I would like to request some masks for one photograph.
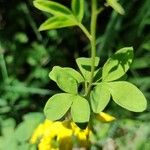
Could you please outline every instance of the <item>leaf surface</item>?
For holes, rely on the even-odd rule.
[[[84,81],[84,79],[80,73],[73,69],[68,67],[64,67],[63,69],[70,75],[75,79],[76,79],[78,83],[80,83]]]
[[[90,100],[93,112],[95,113],[99,113],[104,110],[105,106],[106,107],[110,100],[110,95],[109,88],[106,83],[101,83],[97,85],[92,91],[90,96]]]
[[[39,9],[40,10],[50,13],[56,16],[63,15],[72,15],[72,12],[66,7],[56,2],[47,0],[35,0],[33,3],[35,7]]]
[[[44,109],[44,113],[46,116],[46,118],[52,121],[54,121],[60,119],[64,116],[71,106],[72,104],[73,99],[73,95],[66,93],[59,93],[61,94],[57,94],[51,97],[47,102]]]
[[[48,19],[42,24],[41,25],[39,29],[39,31],[49,30],[54,29],[62,28],[66,27],[73,26],[77,25],[76,21],[71,18],[70,19],[65,16],[55,16],[53,17],[52,17]]]
[[[54,81],[55,81],[60,88],[61,89],[66,92],[69,93],[73,94],[77,94],[78,91],[76,90],[78,90],[77,81],[74,77],[72,77],[70,72],[72,71],[67,71],[64,69],[58,66],[54,66],[56,67],[53,67],[52,71],[50,72],[49,77]]]
[[[137,87],[130,83],[125,81],[115,81],[117,82],[112,82],[108,83],[110,88],[110,92],[114,101],[119,105],[124,108],[134,112],[141,112],[145,110],[147,106],[147,102],[145,96],[143,94]]]
[[[72,5],[71,5],[73,13],[76,17],[78,20],[79,21],[81,22],[83,18],[84,14],[84,0],[72,0]]]
[[[85,79],[85,80],[90,81],[91,71],[91,67],[92,59],[90,58],[80,57],[82,58],[78,58],[77,57],[76,62],[81,72]],[[95,67],[97,67],[99,63],[99,57],[95,57]],[[97,69],[94,74],[95,75],[98,71]]]
[[[80,96],[74,96],[73,103],[71,107],[71,115],[73,119],[74,122],[79,123],[84,123],[89,121],[90,115],[90,107],[88,101],[84,98]]]
[[[133,48],[131,47],[127,47],[123,48],[119,50],[107,60],[103,67],[102,72],[102,77],[103,81],[111,81],[116,80],[123,76],[128,70],[132,62],[133,58]]]
[[[111,7],[117,12],[122,15],[126,14],[125,13],[125,10],[124,9],[120,4],[118,1],[119,0],[106,0],[108,5]]]

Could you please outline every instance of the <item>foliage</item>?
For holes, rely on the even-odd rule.
[[[0,120],[1,139],[5,137],[2,133],[2,129],[8,132],[7,140],[1,140],[0,147],[7,141],[7,145],[13,149],[16,145],[12,134],[21,121],[23,115],[33,111],[41,112],[45,103],[49,96],[62,91],[59,89],[53,81],[49,81],[48,74],[54,65],[65,67],[67,66],[72,67],[78,70],[74,59],[78,57],[89,57],[89,45],[87,45],[88,41],[82,33],[81,31],[76,28],[56,30],[52,30],[40,33],[37,28],[46,18],[51,16],[47,13],[41,12],[34,8],[31,1],[10,1],[7,3],[3,0],[0,3],[0,75]],[[95,127],[97,131],[94,138],[93,149],[100,149],[115,142],[120,149],[126,149],[127,146],[132,149],[140,149],[148,150],[149,148],[149,106],[150,90],[149,86],[150,82],[149,73],[150,46],[149,35],[150,13],[149,8],[150,2],[149,0],[141,1],[140,0],[134,1],[120,0],[119,2],[123,7],[126,15],[122,16],[113,11],[110,7],[106,8],[100,15],[98,19],[97,33],[97,57],[101,56],[99,66],[103,66],[103,63],[119,49],[124,46],[134,46],[134,60],[127,74],[120,80],[125,80],[128,75],[128,80],[137,86],[145,95],[148,101],[148,106],[146,111],[138,114],[121,109],[114,103],[111,100],[104,110],[115,115],[118,121],[110,124],[102,124],[98,122],[95,122]],[[89,1],[85,1],[85,7],[83,23],[89,28],[89,24],[90,13],[88,8],[90,7]],[[73,9],[67,1],[58,1],[62,4]],[[99,5],[104,6],[108,6],[108,4],[99,1]],[[97,80],[97,75],[102,73],[101,69],[97,72],[94,80]],[[134,144],[130,144],[130,141],[134,141],[132,137],[135,137]],[[10,128],[7,124],[7,120],[11,122]],[[122,121],[127,117],[132,119],[130,120]],[[19,149],[24,149],[29,145],[25,145]],[[77,89],[82,93],[80,85]],[[78,14],[78,9],[76,13],[75,10],[73,14]],[[97,93],[95,88],[95,93]]]
[[[90,40],[91,44],[91,58],[78,58],[77,63],[82,74],[82,75],[77,72],[73,71],[69,68],[70,72],[67,71],[66,68],[55,67],[50,73],[50,78],[57,83],[61,90],[70,94],[63,93],[55,95],[48,100],[44,109],[45,114],[47,118],[53,121],[60,119],[68,112],[71,106],[71,115],[74,122],[79,123],[85,123],[90,121],[91,112],[98,113],[104,110],[107,105],[109,101],[111,96],[114,101],[119,105],[131,111],[138,112],[145,111],[147,104],[145,97],[140,90],[130,83],[123,81],[115,81],[122,77],[128,70],[132,62],[133,56],[133,48],[129,47],[123,48],[119,50],[112,56],[108,59],[104,66],[97,70],[95,68],[99,63],[99,58],[95,58],[95,52],[96,48],[95,41],[96,23],[96,19],[98,14],[97,1],[95,0],[92,1],[91,24],[91,30],[92,31],[88,32],[85,27],[82,23],[82,19],[84,14],[84,1],[74,0],[72,2],[72,10],[70,10],[66,7],[56,2],[48,1],[34,0],[34,6],[43,11],[45,11],[53,15],[53,17],[51,17],[45,22],[40,26],[39,30],[44,30],[61,28],[76,25],[80,27]],[[116,2],[110,1],[106,1],[110,6],[123,15],[123,8]],[[87,88],[81,90],[85,91],[84,96],[77,92],[80,82],[87,86]],[[95,75],[101,68],[102,70],[102,76],[97,76],[98,80],[96,82],[92,82]],[[100,93],[95,94],[91,89],[92,84],[97,84],[96,87]],[[80,81],[77,77],[77,73],[80,77]],[[58,112],[57,108],[62,108]],[[127,96],[128,92],[131,95]],[[88,101],[90,100],[90,104]],[[90,109],[92,107],[92,111]],[[91,94],[90,99],[89,98]]]
[[[30,139],[33,132],[39,123],[43,121],[44,117],[42,113],[28,113],[28,114],[24,116],[23,121],[18,125],[16,129],[15,128],[16,123],[14,119],[10,118],[6,119],[8,120],[1,121],[2,129],[2,137],[0,139],[0,149],[4,149],[9,150],[11,146],[11,149],[14,150],[19,150],[23,149],[24,150],[35,149],[34,146],[30,145],[29,142]]]

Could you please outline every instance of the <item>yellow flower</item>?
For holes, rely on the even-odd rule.
[[[40,136],[41,138],[44,131],[43,125],[44,126],[43,124],[40,124],[34,132],[34,134],[33,134],[31,139],[30,142],[31,144],[35,144],[39,139],[40,141]]]
[[[79,128],[74,122],[71,123],[72,129],[74,134],[73,134],[76,138],[77,136],[78,141],[80,146],[85,147],[87,147],[89,144],[89,138],[90,130],[88,126],[85,130],[84,128],[84,130]]]
[[[102,112],[96,115],[96,119],[101,121],[104,122],[110,122],[115,120],[116,118],[106,113]]]
[[[79,142],[79,145],[83,147],[87,147],[89,143],[88,141],[89,133],[89,128],[84,129],[86,130],[81,130],[75,123],[68,121],[64,121],[62,122],[58,121],[54,122],[47,120],[45,120],[45,122],[39,125],[32,135],[30,142],[32,144],[38,144],[38,149],[41,150],[71,150],[73,146],[73,138],[71,137],[75,136]]]

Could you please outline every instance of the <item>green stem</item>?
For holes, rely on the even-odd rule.
[[[79,23],[78,25],[80,28],[84,33],[91,42],[92,37],[88,31],[82,23]]]
[[[91,72],[89,85],[87,90],[85,96],[88,96],[91,90],[91,88],[93,80],[95,68],[95,64],[96,48],[96,29],[97,15],[98,15],[97,10],[97,0],[92,0],[92,9],[91,24],[91,37],[92,35],[91,42]]]
[[[0,66],[3,79],[5,83],[7,82],[8,78],[8,74],[5,60],[3,52],[1,45],[0,46]]]
[[[104,7],[100,7],[97,11],[97,14],[100,14],[104,9]]]

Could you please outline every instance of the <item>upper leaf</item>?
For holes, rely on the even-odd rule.
[[[90,115],[90,107],[88,102],[85,98],[78,96],[74,96],[73,101],[73,103],[71,107],[71,115],[73,119],[74,122],[79,123],[84,123],[89,121]]]
[[[125,13],[125,10],[123,8],[120,4],[119,2],[118,4],[118,0],[106,0],[108,5],[111,7],[117,12],[122,15],[126,14]]]
[[[71,4],[73,13],[75,15],[79,22],[80,21],[81,22],[83,18],[84,14],[84,0],[72,0],[72,6]]]
[[[76,79],[77,82],[80,83],[84,81],[84,79],[80,73],[73,69],[68,67],[65,67],[62,69],[66,71],[64,72],[66,72],[70,75],[75,79]]]
[[[72,19],[74,18],[69,18],[65,16],[55,16],[53,17],[52,17],[48,19],[40,26],[39,31],[41,31],[53,29],[63,28],[66,27],[78,25],[77,24],[75,20]]]
[[[49,75],[52,80],[56,82],[59,87],[64,91],[72,94],[77,94],[77,80],[69,73],[64,69],[58,66],[57,66],[53,67],[53,68]],[[75,73],[75,70],[74,71]]]
[[[64,67],[54,66],[52,70],[49,75],[52,80],[56,82],[56,79],[58,74],[62,74],[62,72],[65,72],[71,76],[79,83],[83,82],[84,80],[81,74],[75,70],[71,68],[67,67]]]
[[[119,50],[107,60],[107,61],[104,65],[102,71],[102,77],[103,81],[112,81],[118,79],[124,75],[126,73],[130,66],[132,62],[133,56],[133,48],[131,47],[127,47],[123,48]]]
[[[60,93],[62,94],[57,94],[51,97],[47,102],[44,109],[44,114],[45,114],[47,119],[54,121],[60,119],[64,116],[71,106],[72,105],[73,97],[72,99],[73,95],[65,93]]]
[[[72,15],[72,12],[66,7],[56,2],[51,1],[47,0],[35,0],[33,3],[35,7],[41,10],[52,14],[56,16],[63,15]]]
[[[102,83],[102,82],[98,84],[92,91],[90,96],[90,100],[93,112],[95,113],[99,113],[104,110],[105,106],[106,107],[110,100],[110,94],[108,86],[106,83]]]
[[[82,58],[78,58],[77,57],[76,62],[81,72],[85,79],[85,80],[90,81],[91,69],[91,65],[92,59],[91,58],[87,58],[81,57]],[[97,67],[99,63],[99,57],[95,57],[95,67]],[[97,69],[94,74],[95,75],[98,71]]]
[[[108,83],[110,92],[114,101],[119,105],[131,111],[137,112],[141,112],[145,110],[147,105],[147,103],[146,99],[143,94],[137,87],[130,83],[125,81],[115,81],[117,82],[112,82]]]

